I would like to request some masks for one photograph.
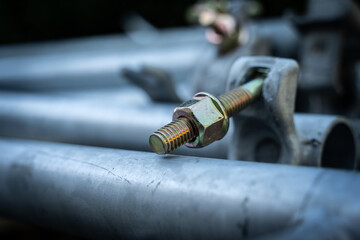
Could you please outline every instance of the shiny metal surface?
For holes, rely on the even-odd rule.
[[[163,157],[150,153],[18,140],[0,139],[0,211],[1,215],[94,238],[154,239],[295,239],[299,236],[303,238],[329,239],[359,238],[360,209],[358,203],[360,196],[360,174],[354,172],[258,163],[168,155]]]
[[[0,48],[0,87],[31,90],[51,90],[65,88],[85,88],[113,86],[120,86],[127,82],[121,75],[121,70],[125,67],[137,69],[145,65],[156,67],[168,72],[177,82],[186,80],[192,69],[201,56],[205,53],[217,50],[203,40],[203,30],[195,29],[178,29],[148,33],[142,37],[148,41],[138,43],[127,37],[119,35],[72,40],[59,42],[31,44],[24,46],[5,46]]]
[[[99,92],[89,92],[78,95],[74,93],[42,94],[21,94],[1,92],[0,97],[0,136],[12,137],[82,144],[145,151],[151,151],[148,142],[148,137],[153,130],[167,123],[170,119],[175,106],[170,104],[153,104],[137,89],[127,88],[119,91]],[[227,139],[205,149],[192,150],[184,147],[179,149],[174,154],[182,154],[223,158],[227,158]],[[91,98],[97,94],[98,98]]]

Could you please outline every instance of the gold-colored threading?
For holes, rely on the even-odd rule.
[[[184,144],[193,140],[197,136],[198,132],[194,127],[195,125],[190,121],[192,120],[185,117],[180,117],[167,125],[161,128],[155,132],[150,136],[149,141],[150,145],[154,152],[158,154],[165,154],[170,152],[178,148]],[[262,90],[263,82],[264,84],[263,78],[257,78],[253,80],[246,83],[240,87],[230,91],[226,93],[218,98],[220,102],[223,106],[225,110],[228,117],[233,116],[242,110],[246,107],[252,102],[261,94]]]
[[[222,104],[223,105],[228,116],[229,117],[233,116],[238,113],[250,104],[253,100],[254,99],[248,90],[244,88],[238,88],[231,91],[230,91],[223,95],[219,97],[219,100]]]
[[[195,132],[196,132],[191,123],[190,120],[184,117],[180,117],[163,127],[159,129],[150,136],[149,141],[150,145],[154,152],[158,154],[165,154],[170,152],[178,148],[187,142],[191,141],[195,136]]]

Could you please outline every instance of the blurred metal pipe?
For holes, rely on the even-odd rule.
[[[359,206],[360,190],[360,173],[282,165],[242,162],[238,161],[175,156],[171,155],[163,157],[150,153],[108,149],[52,143],[47,143],[18,140],[0,139],[0,212],[2,216],[19,219],[33,223],[94,238],[149,239],[323,239],[356,239],[360,237],[360,210]]]
[[[358,164],[357,152],[358,150],[358,141],[356,136],[356,132],[353,127],[353,124],[344,118],[339,116],[308,114],[295,114],[294,119],[297,132],[300,143],[301,153],[300,164],[303,165],[349,169],[356,169]]]
[[[151,151],[148,140],[151,133],[170,121],[175,105],[167,104],[156,104],[149,102],[144,93],[135,88],[122,88],[116,91],[85,91],[81,94],[70,93],[48,94],[32,94],[0,92],[0,136],[71,143],[145,151]],[[338,116],[327,116],[311,114],[295,114],[294,117],[301,155],[299,164],[303,165],[353,169],[358,162],[356,157],[358,148],[356,134],[348,121]],[[215,142],[206,148],[194,149],[182,147],[173,153],[177,154],[219,158],[227,158],[228,149],[235,146],[230,142],[231,134],[229,133],[221,140]],[[268,159],[272,156],[264,154]],[[254,157],[248,160],[254,161]],[[255,150],[258,154],[260,150]]]
[[[360,145],[359,147],[360,139],[360,120],[356,119],[351,119],[351,121],[353,128],[355,132],[355,134],[357,141],[358,146],[357,144],[357,146],[359,149]],[[360,151],[358,150],[357,153],[357,169],[360,170]]]
[[[270,40],[271,49],[272,51],[272,55],[277,57],[292,58],[296,58],[300,41],[300,35],[293,24],[289,20],[278,18],[266,18],[268,19],[259,20],[255,21],[256,25],[258,26],[259,32],[265,38]]]
[[[74,94],[60,94],[56,95],[46,94],[19,94],[0,92],[0,136],[23,138],[28,139],[43,140],[91,145],[145,151],[151,151],[149,146],[148,139],[151,133],[165,124],[171,119],[172,113],[175,106],[168,104],[157,104],[142,102],[133,103],[122,98],[112,101],[106,101],[111,97],[107,97],[104,101],[101,97],[92,100],[88,97],[78,97]],[[226,136],[222,141],[218,141],[207,148],[199,149],[191,149],[183,147],[174,152],[176,154],[202,156],[220,158],[227,158],[227,149],[228,139]],[[141,96],[135,90],[132,91],[134,96]]]
[[[147,65],[165,70],[177,81],[184,81],[193,68],[205,52],[216,51],[216,47],[205,42],[203,30],[195,28],[158,31],[152,33],[146,32],[142,35],[142,43],[133,41],[124,35],[117,35],[105,37],[97,37],[67,41],[0,47],[0,87],[5,88],[20,89],[43,90],[67,88],[84,88],[114,86],[120,86],[127,81],[119,75],[123,67],[138,68]]]
[[[170,30],[137,32],[137,39],[142,41],[136,41],[124,35],[114,35],[62,41],[0,47],[0,87],[25,90],[51,90],[67,88],[85,88],[115,86],[122,86],[127,81],[119,74],[124,67],[139,68],[144,65],[149,65],[167,71],[176,82],[183,82],[190,79],[196,67],[206,63],[204,56],[216,56],[217,47],[207,43],[204,37],[204,29],[198,28],[179,28]],[[270,40],[275,56],[293,56],[298,44],[298,34],[287,20],[280,19],[273,19],[265,21],[259,21],[254,24],[259,31],[261,36]]]

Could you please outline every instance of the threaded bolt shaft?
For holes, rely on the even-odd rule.
[[[195,136],[195,130],[192,125],[190,120],[184,117],[180,117],[163,127],[158,130],[151,135],[149,140],[151,148],[158,154],[164,154],[172,151],[192,140]]]
[[[263,79],[259,78],[251,81],[241,86],[226,93],[218,98],[224,107],[228,117],[232,117],[238,113],[253,102],[261,93],[262,88],[263,84]]]
[[[170,152],[178,148],[186,143],[191,141],[197,136],[198,132],[191,120],[185,117],[180,117],[167,125],[161,128],[152,134],[149,139],[150,146],[152,147],[153,151],[159,154],[165,154]],[[255,100],[261,93],[262,88],[263,84],[263,78],[257,78],[245,84],[240,87],[230,91],[226,93],[218,98],[220,102],[223,106],[228,116],[229,117],[233,116],[242,110]]]

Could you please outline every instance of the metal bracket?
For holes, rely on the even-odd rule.
[[[300,149],[293,117],[296,91],[299,67],[296,61],[288,59],[275,58],[269,57],[243,57],[235,62],[230,72],[227,84],[227,91],[237,87],[245,82],[249,73],[258,68],[268,68],[268,75],[264,82],[262,98],[260,99],[233,119],[233,123],[234,129],[229,154],[229,158],[250,161],[272,162],[298,164],[299,160]]]

